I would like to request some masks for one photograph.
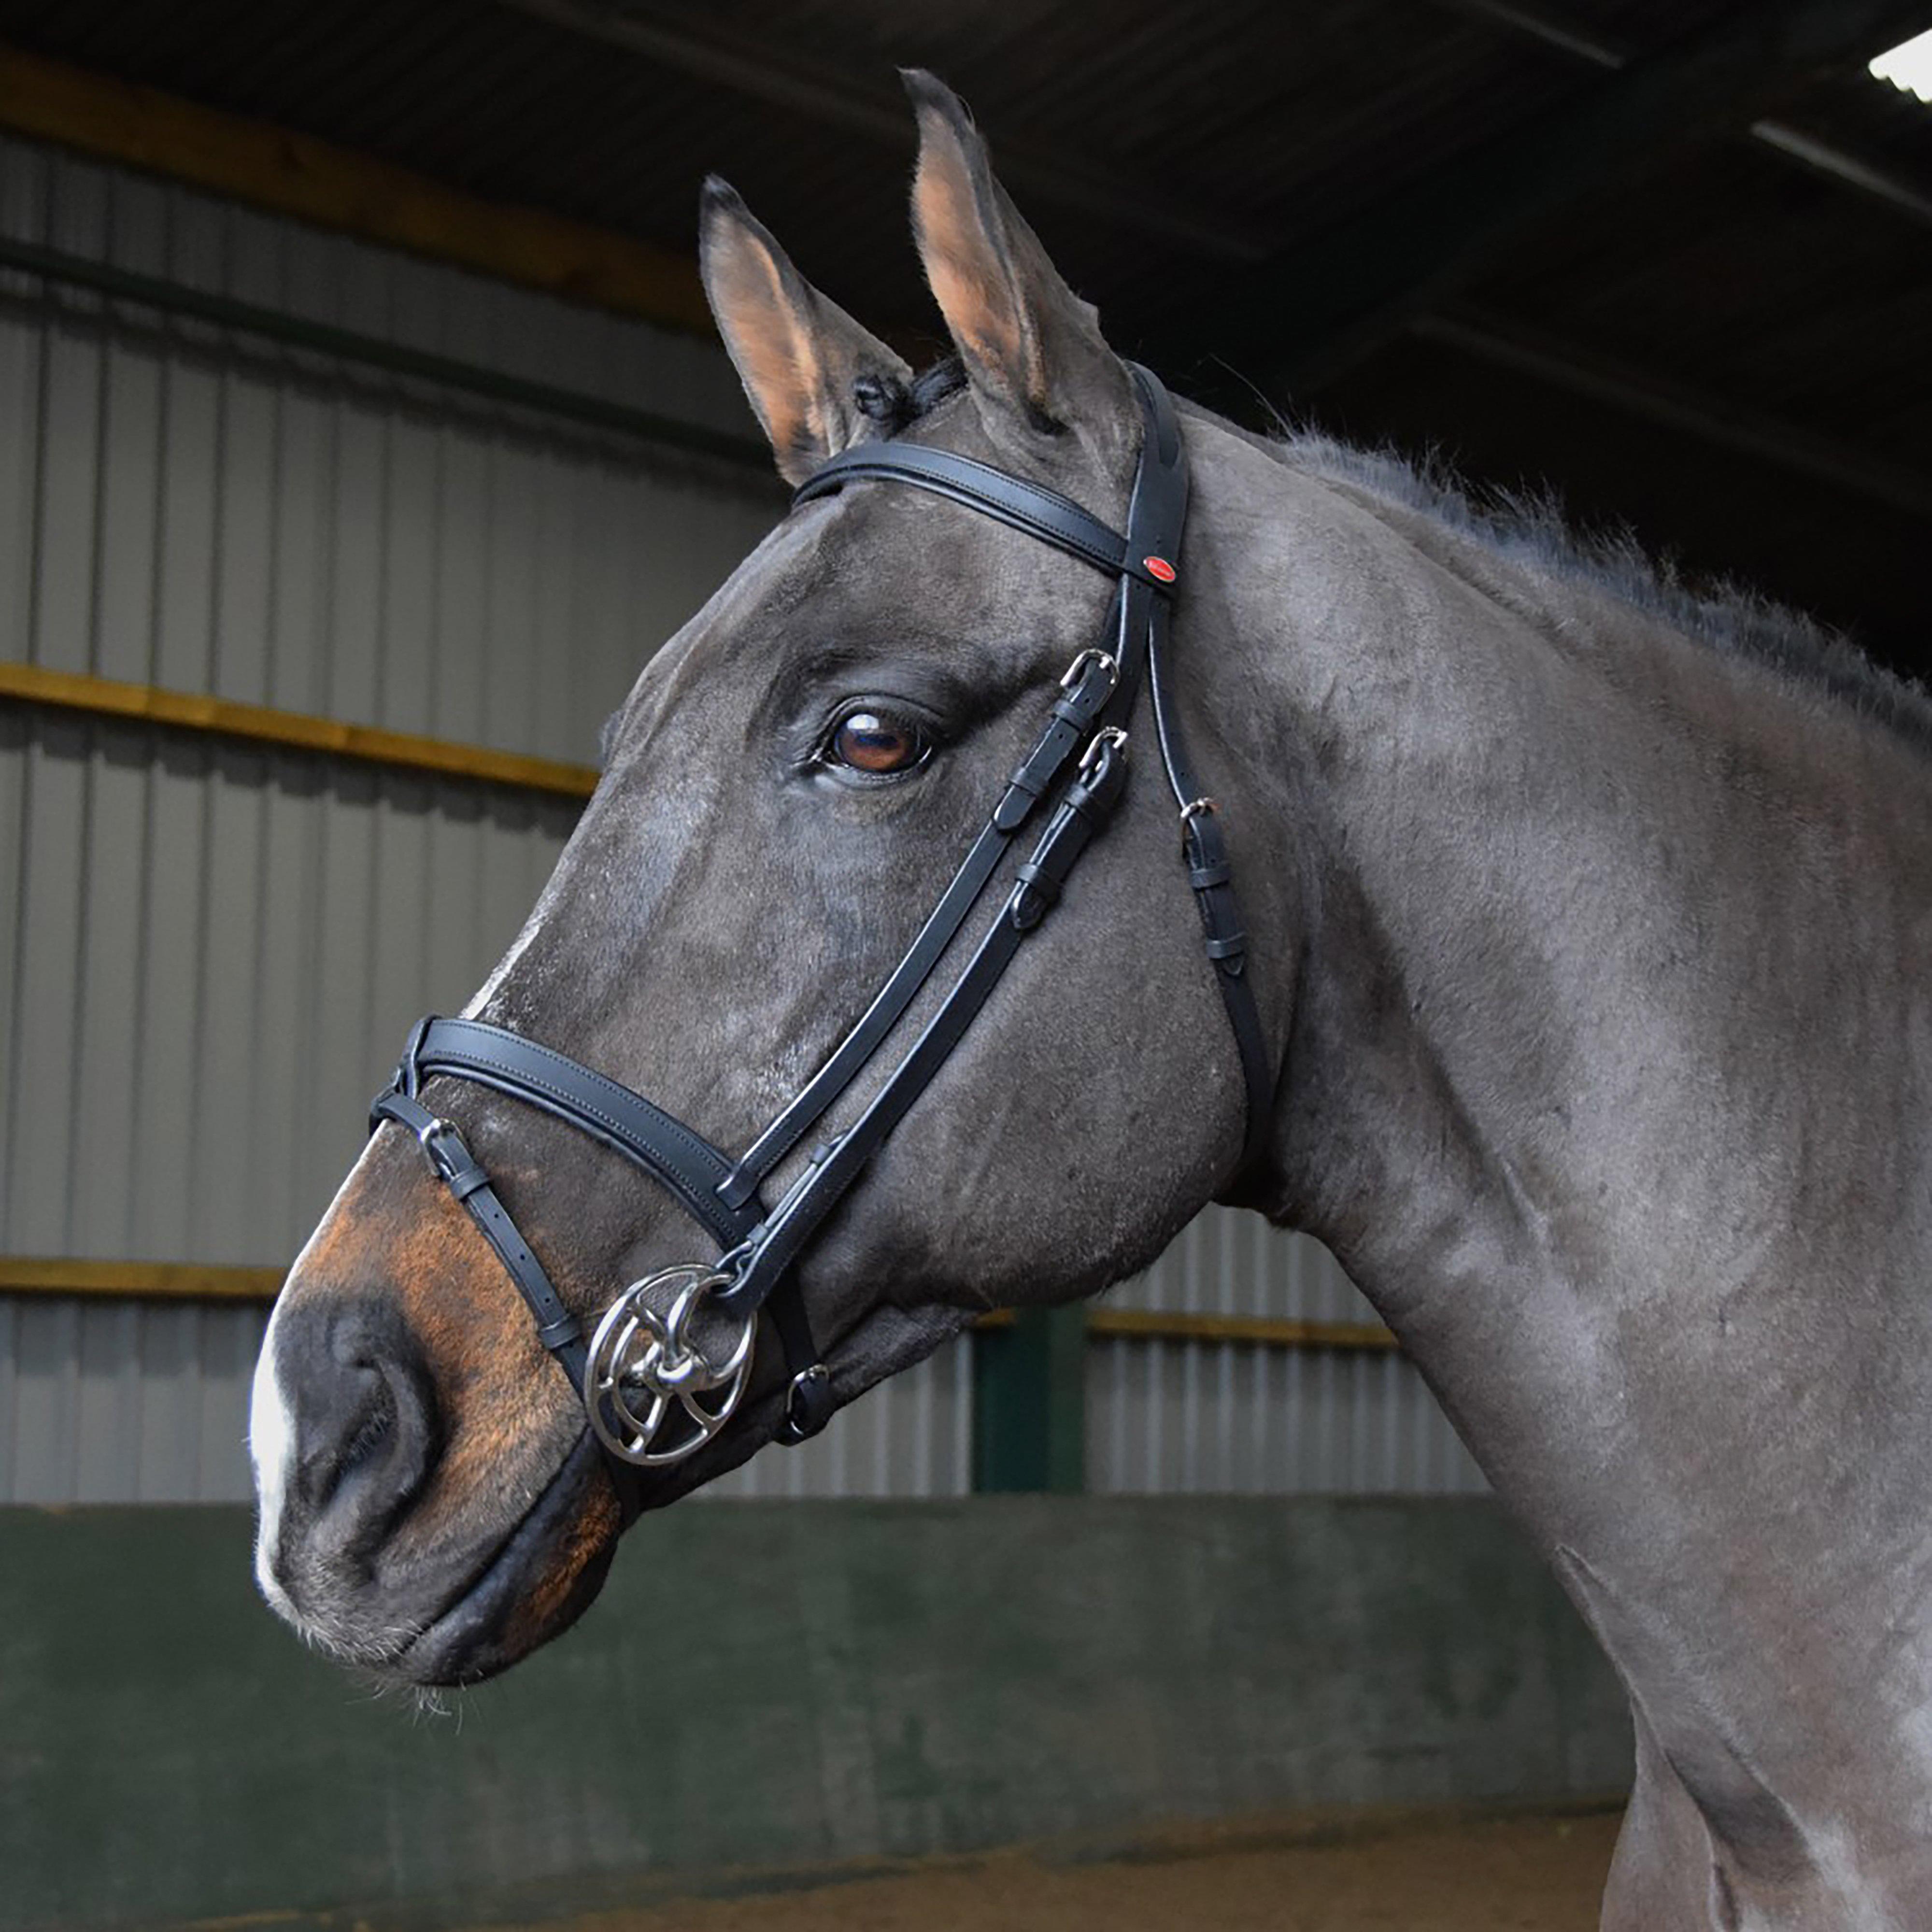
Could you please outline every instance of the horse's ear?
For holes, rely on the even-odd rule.
[[[869,426],[857,399],[864,385],[880,388],[910,381],[912,372],[902,359],[804,280],[770,233],[729,185],[714,176],[705,182],[700,206],[700,268],[710,304],[750,401],[772,444],[781,475],[799,484],[828,458],[860,440]]]
[[[986,146],[962,101],[932,74],[916,68],[902,72],[917,118],[921,144],[913,194],[914,229],[928,280],[976,392],[1036,432],[1053,435],[1071,427],[1089,441],[1109,444],[1124,424],[1138,428],[1126,370],[1102,339],[1095,309],[1072,293],[993,173]]]

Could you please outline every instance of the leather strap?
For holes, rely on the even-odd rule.
[[[452,1073],[537,1107],[604,1143],[644,1169],[670,1190],[722,1246],[734,1246],[756,1223],[758,1215],[724,1202],[720,1191],[732,1170],[729,1160],[697,1132],[624,1086],[536,1042],[486,1022],[434,1016],[418,1029],[398,1074],[404,1090],[412,1094],[421,1078]]]
[[[1233,886],[1217,802],[1200,793],[1198,779],[1188,762],[1166,681],[1163,652],[1157,647],[1150,656],[1150,695],[1163,764],[1181,816],[1182,848],[1202,926],[1203,941],[1236,1040],[1246,1099],[1246,1128],[1238,1174],[1256,1166],[1264,1150],[1274,1110],[1275,1080],[1264,1030],[1246,968],[1248,944]]]
[[[580,1397],[584,1390],[586,1363],[581,1325],[561,1298],[490,1185],[488,1177],[453,1124],[434,1114],[412,1097],[394,1090],[379,1096],[372,1107],[372,1119],[395,1120],[416,1138],[431,1166],[486,1237],[526,1303],[544,1347],[556,1357]]]
[[[722,1265],[736,1270],[737,1280],[717,1294],[718,1306],[742,1310],[758,1306],[953,1051],[1027,935],[1040,926],[1084,848],[1111,814],[1125,779],[1126,729],[1159,633],[1155,614],[1167,608],[1167,580],[1143,570],[1123,572],[1115,607],[1117,680],[1101,715],[1104,721],[996,921],[926,1028],[858,1120],[835,1140],[791,1188],[764,1227]],[[1130,556],[1169,561],[1184,526],[1188,490],[1184,453],[1169,398],[1155,379],[1137,369],[1133,372],[1144,420],[1143,442],[1124,538],[1112,536],[1106,547],[1058,544],[1090,562]],[[876,481],[892,477],[964,501],[953,489],[954,470],[922,460],[940,452],[894,448],[872,454],[862,473]],[[1001,520],[1046,534],[1068,500],[1016,478],[1002,477]],[[901,468],[895,459],[903,454],[922,459]]]
[[[713,1298],[719,1309],[738,1313],[758,1306],[949,1058],[1027,938],[1037,928],[1057,898],[1058,887],[1119,800],[1127,771],[1124,748],[1107,739],[1094,760],[1079,775],[1060,803],[994,922],[941,1006],[859,1119],[829,1144],[742,1253],[720,1264],[736,1268],[736,1280]]]
[[[1111,654],[1089,650],[1069,668],[1047,725],[1033,750],[1017,768],[1000,800],[917,937],[862,1016],[830,1058],[742,1156],[718,1190],[724,1203],[735,1210],[753,1198],[763,1178],[849,1087],[910,1004],[956,934],[1040,799],[1058,778],[1118,686],[1118,668]]]
[[[919,444],[863,442],[830,458],[794,494],[794,507],[833,492],[854,482],[876,480],[910,482],[1010,526],[1112,574],[1132,574],[1157,590],[1165,590],[1166,582],[1148,568],[1146,554],[1167,559],[1168,550],[1137,551],[1130,532],[1126,540],[1065,496],[959,454]]]

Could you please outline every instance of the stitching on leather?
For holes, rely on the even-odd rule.
[[[1128,541],[1078,505],[1045,487],[1012,478],[971,458],[935,452],[947,459],[944,465],[926,468],[916,445],[899,451],[892,458],[856,455],[820,470],[826,490],[845,479],[908,482],[1026,530],[1052,532],[1061,544],[1072,548],[1082,559],[1109,573],[1126,572],[1139,580],[1145,576],[1132,560]],[[802,488],[797,500],[811,500],[824,491],[812,488],[816,477]],[[1007,493],[1016,482],[1022,487],[1018,500]],[[955,472],[955,464],[974,473],[962,476]]]
[[[526,1074],[478,1054],[464,1055],[484,1071],[524,1084],[575,1107],[608,1127],[630,1148],[657,1158],[665,1158],[616,1115],[587,1103],[567,1087],[551,1084],[532,1074]],[[694,1133],[639,1096],[629,1095],[629,1098],[708,1168],[713,1159],[719,1159],[723,1173],[728,1174],[730,1167]],[[567,1066],[570,1065],[564,1056],[539,1044],[517,1036],[520,1046]],[[430,1068],[461,1072],[466,1070],[459,1061],[442,1054],[431,1054],[427,1062]],[[680,1168],[673,1169],[685,1184],[701,1190],[709,1179]],[[622,1095],[626,1090],[590,1070],[577,1070],[588,1078]]]

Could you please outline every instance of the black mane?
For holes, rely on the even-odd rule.
[[[1574,530],[1552,496],[1478,494],[1435,460],[1412,461],[1388,448],[1360,449],[1311,430],[1292,430],[1262,445],[1282,461],[1325,480],[1346,484],[1426,516],[1449,531],[1478,542],[1502,559],[1605,592],[1711,649],[1760,662],[1796,685],[1821,692],[1932,757],[1932,694],[1877,663],[1850,638],[1807,615],[1728,581],[1701,584],[1684,578],[1669,559],[1652,558],[1627,531],[1592,537]]]

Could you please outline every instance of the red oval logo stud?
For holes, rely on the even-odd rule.
[[[1164,583],[1172,584],[1176,580],[1177,573],[1174,566],[1163,558],[1154,555],[1150,555],[1143,559],[1144,568],[1153,576]]]

